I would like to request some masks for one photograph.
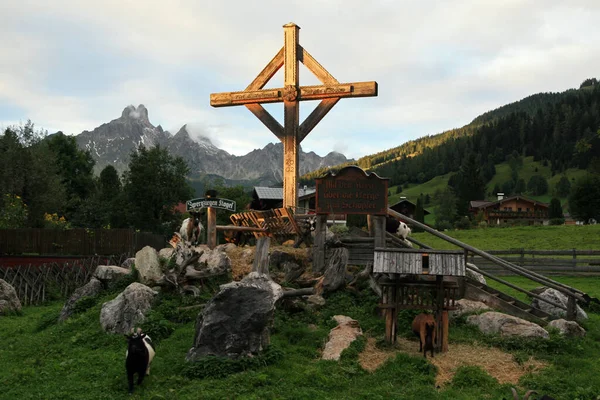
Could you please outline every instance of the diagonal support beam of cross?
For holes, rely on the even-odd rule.
[[[284,25],[284,46],[273,58],[245,90],[236,92],[214,93],[210,95],[210,104],[214,107],[223,107],[243,105],[251,111],[266,127],[282,141],[284,149],[284,196],[283,207],[297,207],[297,183],[299,176],[299,145],[341,98],[372,97],[378,95],[378,86],[376,81],[347,83],[340,83],[299,44],[299,27],[292,23]],[[322,83],[322,85],[310,86],[299,86],[299,62],[303,63]],[[283,126],[264,109],[262,104],[284,102],[284,122]],[[301,124],[299,114],[300,101],[321,100],[321,102]],[[284,87],[272,89],[263,88],[282,66],[284,67]]]

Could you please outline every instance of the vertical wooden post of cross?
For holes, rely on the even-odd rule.
[[[299,82],[299,62],[298,58],[299,36],[299,31],[300,27],[292,23],[284,25],[284,132],[283,143],[284,165],[284,179],[286,183],[284,186],[283,207],[295,207],[297,203],[297,182],[299,178],[299,173],[298,169],[299,161],[299,156],[298,152],[299,144],[298,130],[299,126],[299,102],[298,98]]]

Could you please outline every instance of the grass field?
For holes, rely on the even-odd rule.
[[[466,230],[451,230],[444,233],[462,242],[483,250],[503,250],[512,249],[541,250],[545,249],[562,250],[574,249],[585,250],[600,250],[600,225],[579,226],[575,225],[508,227],[502,228],[496,227]],[[429,233],[423,232],[411,234],[414,238],[436,249],[456,249],[459,248]]]
[[[128,395],[124,364],[126,341],[123,336],[104,333],[99,324],[100,305],[116,296],[117,292],[108,292],[96,301],[81,306],[78,314],[63,324],[55,323],[64,301],[56,301],[42,306],[26,307],[21,315],[0,316],[0,399],[78,400],[83,399],[417,399],[493,399],[511,398],[509,383],[502,384],[488,371],[468,363],[452,367],[453,378],[446,384],[437,388],[438,367],[414,352],[418,347],[409,327],[415,311],[402,311],[399,317],[399,337],[411,347],[412,353],[383,344],[384,323],[376,314],[378,299],[366,286],[357,291],[340,292],[327,296],[327,304],[318,311],[287,311],[281,306],[276,312],[270,347],[265,355],[250,361],[234,362],[211,358],[191,366],[184,359],[194,339],[196,312],[177,308],[204,302],[215,292],[217,286],[207,284],[201,297],[197,299],[161,295],[144,327],[157,344],[157,354],[152,367],[152,373],[132,396]],[[459,349],[480,349],[475,358],[489,357],[485,349],[501,351],[508,354],[519,366],[531,357],[549,365],[540,371],[526,370],[517,383],[520,394],[531,388],[559,399],[599,400],[600,393],[600,308],[587,309],[590,319],[582,323],[588,334],[584,339],[566,339],[552,332],[549,340],[515,339],[484,335],[465,323],[464,317],[452,321],[450,329],[450,353]],[[452,236],[482,249],[520,247],[536,249],[561,248],[599,248],[600,226],[560,227],[497,228],[449,232]],[[356,340],[343,354],[339,362],[320,360],[320,353],[334,324],[330,317],[339,313],[357,319],[366,337],[375,339],[378,351],[391,353],[391,357],[373,372],[366,371],[358,357],[365,351],[367,339]],[[560,281],[573,286],[596,297],[600,297],[600,277],[555,277]],[[505,278],[529,290],[538,285],[518,277]],[[526,295],[509,292],[527,301]],[[422,241],[426,241],[425,234],[415,234]]]

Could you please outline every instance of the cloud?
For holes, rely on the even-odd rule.
[[[111,0],[101,2],[10,0],[0,3],[0,37],[4,38],[0,69],[0,126],[30,118],[40,127],[77,134],[118,117],[126,104],[144,104],[149,110],[151,123],[176,131],[186,123],[195,134],[204,136],[233,154],[242,154],[277,140],[245,107],[210,108],[209,93],[243,90],[283,45],[283,24],[293,21],[300,25],[300,43],[340,82],[376,80],[379,84],[379,98],[341,100],[301,145],[323,156],[334,149],[354,158],[393,147],[414,138],[465,125],[479,114],[537,92],[561,91],[578,86],[585,78],[596,76],[600,66],[600,53],[593,51],[600,41],[600,2],[593,0],[556,1],[510,0],[498,2],[471,0],[415,2],[340,0],[198,2],[191,0],[168,2],[155,0],[126,2]],[[317,84],[317,80],[303,67],[300,72],[301,84]],[[282,120],[281,104],[266,107],[277,119]],[[269,86],[283,86],[283,72],[277,73]],[[312,106],[301,104],[301,117],[305,118]]]

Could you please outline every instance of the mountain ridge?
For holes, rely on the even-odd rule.
[[[95,172],[98,173],[108,165],[112,165],[121,173],[126,170],[130,153],[141,145],[148,147],[160,146],[165,148],[174,156],[182,157],[187,163],[190,169],[190,176],[201,176],[216,175],[227,180],[242,181],[251,181],[266,186],[276,184],[283,180],[283,145],[270,143],[261,149],[256,149],[242,156],[233,155],[215,146],[209,138],[202,136],[193,139],[185,123],[174,135],[164,129],[159,125],[155,126],[150,122],[148,109],[141,103],[138,107],[129,105],[123,109],[120,117],[103,124],[90,131],[86,130],[75,136],[77,144],[80,149],[89,151],[96,163]],[[350,161],[343,154],[333,151],[322,157],[311,151],[306,154],[300,147],[300,174],[305,174],[320,168],[333,166]]]

